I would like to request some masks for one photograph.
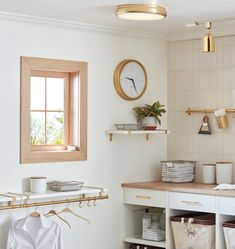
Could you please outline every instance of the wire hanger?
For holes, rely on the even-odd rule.
[[[79,218],[85,220],[90,226],[91,224],[91,223],[88,219],[84,217],[79,215],[73,211],[73,210],[69,208],[70,203],[68,203],[67,207],[63,209],[63,210],[58,213],[58,214],[65,213],[70,213]]]
[[[71,228],[71,227],[68,221],[67,221],[60,216],[56,211],[56,209],[55,211],[52,207],[52,209],[48,211],[48,213],[43,216],[48,217],[55,216],[60,219],[69,226],[70,230]]]

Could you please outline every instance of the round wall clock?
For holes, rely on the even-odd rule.
[[[123,99],[128,100],[135,100],[139,98],[144,94],[147,87],[147,74],[145,69],[143,65],[139,62],[135,60],[131,60],[129,59],[123,61],[119,63],[115,70],[114,75],[114,85],[117,92]]]

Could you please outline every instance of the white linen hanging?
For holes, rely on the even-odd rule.
[[[63,249],[62,240],[61,230],[59,225],[55,222],[47,221],[46,218],[41,215],[37,217],[28,216],[22,219],[13,222],[9,230],[7,246],[7,249]]]

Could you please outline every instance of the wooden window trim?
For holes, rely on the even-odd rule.
[[[62,60],[58,60],[29,57],[21,57],[21,104],[20,139],[20,163],[34,163],[55,162],[70,161],[87,160],[87,62],[81,62]],[[70,75],[71,80],[75,75],[79,75],[79,107],[78,105],[79,114],[78,127],[73,127],[73,129],[78,129],[79,137],[79,150],[75,151],[60,150],[56,150],[57,146],[50,148],[54,150],[43,151],[32,149],[30,142],[30,77],[35,74],[41,72],[48,72],[48,77],[53,72],[59,75],[66,73]],[[67,127],[68,137],[71,137],[71,128]],[[71,109],[70,102],[68,102],[66,108]],[[70,93],[71,91],[67,89],[66,91]],[[68,115],[71,116],[70,112]]]

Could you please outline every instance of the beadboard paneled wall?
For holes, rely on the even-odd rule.
[[[188,107],[195,108],[235,108],[235,35],[216,38],[216,53],[202,53],[202,40],[195,40],[172,42],[168,44],[168,129],[172,130],[168,138],[168,159],[185,159],[198,160],[196,176],[197,181],[201,181],[201,165],[204,163],[214,163],[221,160],[233,161],[234,167],[234,174],[233,178],[235,183],[235,119],[232,114],[228,114],[229,124],[229,129],[218,129],[213,113],[209,115],[212,135],[199,135],[198,132],[202,123],[203,114],[197,113],[189,116],[184,112]]]

